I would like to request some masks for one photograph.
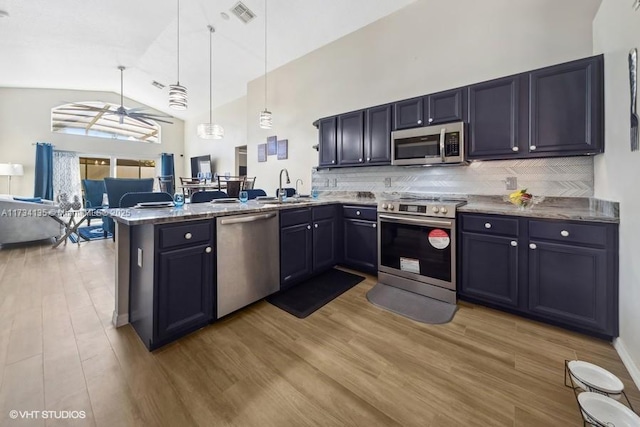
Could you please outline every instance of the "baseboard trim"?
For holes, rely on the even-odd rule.
[[[627,369],[637,388],[640,389],[640,369],[633,360],[628,352],[624,343],[622,339],[619,337],[614,340],[613,345],[619,356]]]
[[[125,325],[129,323],[128,316],[128,314],[118,315],[118,313],[114,310],[112,317],[112,324],[117,328]]]

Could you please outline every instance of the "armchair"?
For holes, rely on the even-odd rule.
[[[84,193],[84,206],[87,211],[87,225],[90,225],[91,218],[103,217],[95,214],[96,210],[104,207],[103,204],[103,196],[106,192],[106,188],[103,180],[96,180],[82,179],[82,185]]]
[[[116,178],[105,178],[104,181],[109,202],[109,208],[120,208],[120,201],[124,194],[132,192],[152,192],[153,190],[154,178],[140,179]],[[103,217],[103,228],[106,233],[111,232],[115,241],[115,224],[112,218],[108,217]]]

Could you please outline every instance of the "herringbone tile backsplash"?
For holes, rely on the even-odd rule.
[[[453,194],[499,195],[507,194],[511,191],[506,189],[506,177],[516,177],[518,188],[527,188],[529,192],[537,195],[567,197],[593,197],[594,175],[593,158],[589,156],[518,160],[490,161],[477,161],[465,166],[404,167],[394,166],[378,166],[313,170],[313,188],[335,191],[404,192]]]

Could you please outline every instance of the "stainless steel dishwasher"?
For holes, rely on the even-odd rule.
[[[228,314],[280,290],[279,265],[279,217],[278,212],[268,212],[266,213],[248,214],[218,217],[216,221],[217,249],[217,319]]]

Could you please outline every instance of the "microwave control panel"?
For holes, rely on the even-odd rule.
[[[445,156],[450,157],[460,156],[460,132],[450,132],[445,134]]]

